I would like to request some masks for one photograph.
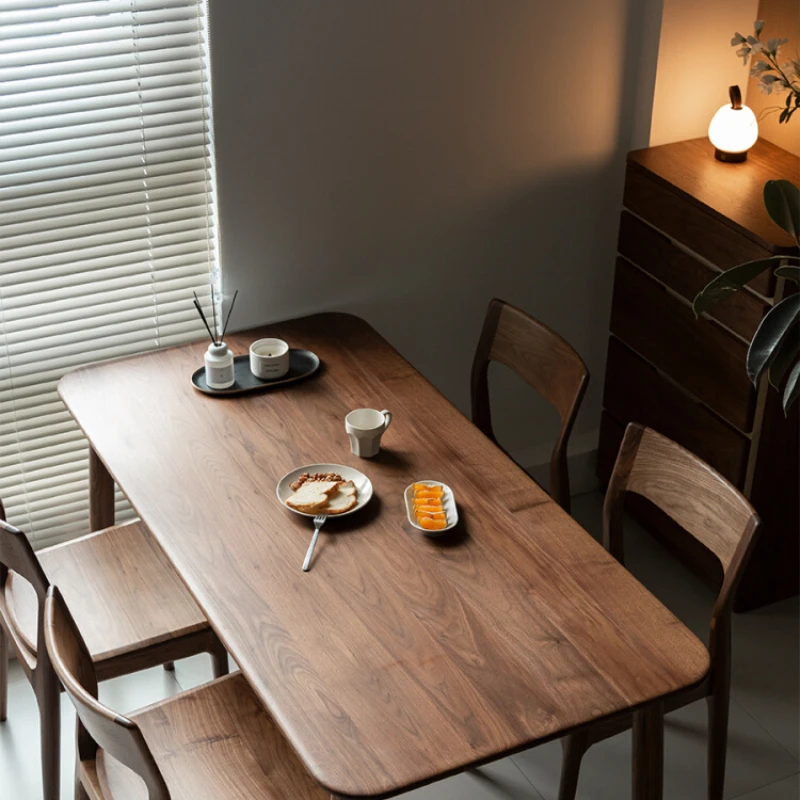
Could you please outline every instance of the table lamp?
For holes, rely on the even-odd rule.
[[[723,106],[716,112],[709,125],[708,136],[711,142],[715,147],[715,159],[726,162],[741,162],[746,160],[748,151],[758,139],[758,127],[756,117],[750,108],[742,104],[741,93],[738,85],[729,87],[730,103]]]

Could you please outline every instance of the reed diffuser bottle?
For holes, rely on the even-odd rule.
[[[226,390],[235,384],[234,356],[224,341],[224,337],[238,292],[234,294],[221,334],[217,335],[218,331],[216,309],[216,300],[213,285],[211,291],[212,315],[213,331],[195,293],[193,303],[211,338],[211,342],[205,354],[205,375],[207,386],[213,390]]]
[[[235,383],[234,364],[233,355],[225,343],[221,341],[217,343],[211,342],[205,354],[205,363],[206,381],[209,388],[219,390],[230,388]]]

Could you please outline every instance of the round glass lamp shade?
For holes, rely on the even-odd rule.
[[[746,160],[747,152],[758,139],[758,127],[755,115],[751,109],[741,104],[741,96],[738,85],[730,88],[731,103],[723,106],[716,112],[709,125],[708,136],[711,142],[715,147],[715,157],[719,160],[729,162],[740,162]]]

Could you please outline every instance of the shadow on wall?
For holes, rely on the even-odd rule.
[[[323,310],[348,310],[368,320],[463,411],[468,409],[469,369],[486,307],[494,295],[514,303],[558,330],[581,352],[595,377],[576,431],[597,427],[623,166],[636,112],[633,96],[641,55],[642,12],[635,0],[610,0],[600,8],[591,0],[563,0],[558,9],[541,3],[417,2],[390,5],[354,0],[327,5],[305,0],[289,3],[240,0],[235,16],[218,0],[211,0],[212,64],[224,275],[229,286],[241,290],[237,328]],[[556,427],[541,407],[500,374],[492,397],[498,411],[498,435],[506,428],[523,447],[552,439]]]

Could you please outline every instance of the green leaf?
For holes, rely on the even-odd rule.
[[[769,180],[764,187],[764,201],[768,214],[775,223],[795,238],[800,237],[800,190],[787,180]]]
[[[794,324],[800,315],[800,294],[794,294],[782,300],[769,311],[762,320],[751,342],[747,355],[747,374],[755,385],[763,373],[777,356],[780,346],[788,336]]]
[[[782,266],[775,270],[775,274],[776,276],[785,278],[794,282],[800,284],[800,266],[790,266]]]
[[[783,399],[783,406],[784,412],[788,414],[788,411],[792,404],[797,400],[800,395],[800,362],[795,365],[790,374],[785,387]]]
[[[789,113],[787,109],[784,109],[779,116],[779,124],[783,123],[784,122],[788,119],[788,113]]]
[[[774,388],[778,389],[786,373],[794,362],[800,352],[800,326],[795,323],[778,349],[778,352],[769,368],[769,382]]]
[[[738,290],[744,285],[767,269],[781,261],[781,257],[775,256],[741,264],[726,270],[709,282],[695,298],[693,302],[694,313],[698,316],[712,306]]]

